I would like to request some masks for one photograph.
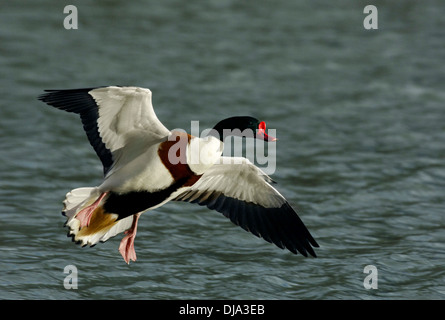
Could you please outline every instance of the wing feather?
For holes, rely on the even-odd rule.
[[[168,136],[169,131],[159,120],[154,112],[151,99],[152,95],[150,90],[137,87],[124,87],[110,86],[93,88],[58,90],[44,90],[47,92],[39,96],[39,100],[59,109],[79,114],[85,131],[90,142],[103,165],[105,175],[108,173],[116,160],[116,151],[125,152],[125,147],[133,138],[144,139],[144,143]]]
[[[300,252],[306,257],[308,253],[315,257],[314,247],[319,246],[295,211],[281,194],[269,184],[270,178],[247,159],[241,157],[241,164],[227,164],[226,157],[222,157],[222,163],[213,165],[195,184],[178,195],[174,200],[185,201],[198,204],[220,212],[237,225],[259,237],[273,243],[281,248],[286,248],[294,253]]]

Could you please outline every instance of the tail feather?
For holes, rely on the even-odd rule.
[[[84,246],[88,245],[92,246],[98,243],[99,241],[104,242],[110,238],[130,228],[133,220],[132,216],[116,221],[118,217],[116,214],[108,213],[104,211],[102,202],[99,202],[92,214],[89,225],[82,227],[80,221],[77,217],[78,213],[95,202],[103,193],[96,187],[88,187],[75,189],[66,194],[66,198],[63,203],[64,207],[62,214],[68,218],[64,226],[69,227],[68,236],[72,237],[73,241]]]
[[[100,190],[96,187],[86,187],[84,188],[78,188],[71,191],[67,193],[64,202],[63,200],[64,207],[61,213],[68,218],[65,225],[70,227],[74,222],[77,213],[87,206],[92,204],[101,194]]]

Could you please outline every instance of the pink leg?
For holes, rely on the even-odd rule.
[[[125,232],[126,235],[122,240],[119,247],[119,251],[123,257],[126,263],[129,264],[130,260],[136,261],[136,253],[134,247],[134,240],[136,236],[137,230],[137,225],[140,214],[136,214],[134,215],[133,216],[133,222],[131,228],[126,231]]]
[[[98,206],[101,201],[107,194],[107,192],[103,192],[100,196],[94,203],[81,210],[78,214],[77,212],[76,219],[80,220],[80,227],[86,227],[89,225],[92,214],[94,211]]]

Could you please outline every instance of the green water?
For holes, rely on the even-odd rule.
[[[444,210],[445,170],[445,34],[444,5],[439,1],[373,1],[378,10],[378,30],[365,30],[363,25],[365,1],[173,1],[77,1],[78,30],[64,29],[63,1],[2,1],[0,7],[0,299],[445,299],[445,221]],[[35,99],[45,89],[88,87],[101,85],[133,85],[151,88],[157,117],[169,128],[190,128],[190,120],[199,120],[201,128],[211,127],[222,118],[234,115],[255,115],[277,131],[276,168],[272,178],[278,182],[277,189],[294,205],[320,245],[316,259],[291,254],[245,232],[219,213],[186,203],[171,203],[141,217],[136,242],[137,262],[126,266],[117,250],[120,236],[91,248],[80,248],[67,239],[60,212],[65,194],[76,187],[100,185],[102,167],[85,137],[78,117],[48,107]],[[69,264],[78,268],[78,290],[66,290],[64,269]],[[378,271],[378,289],[364,289],[366,265],[374,265]]]

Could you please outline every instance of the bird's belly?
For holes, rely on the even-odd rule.
[[[175,198],[174,194],[178,189],[183,187],[184,181],[181,180],[176,182],[164,189],[156,191],[133,191],[124,193],[110,192],[104,204],[104,208],[107,213],[113,213],[118,215],[118,220],[140,212],[154,209]]]
[[[156,156],[151,156],[152,152],[148,153],[145,153],[136,158],[132,161],[121,167],[106,178],[102,185],[100,187],[101,190],[119,193],[140,192],[140,191],[153,192],[167,188],[174,183],[174,179],[169,171],[162,162],[160,158]]]

